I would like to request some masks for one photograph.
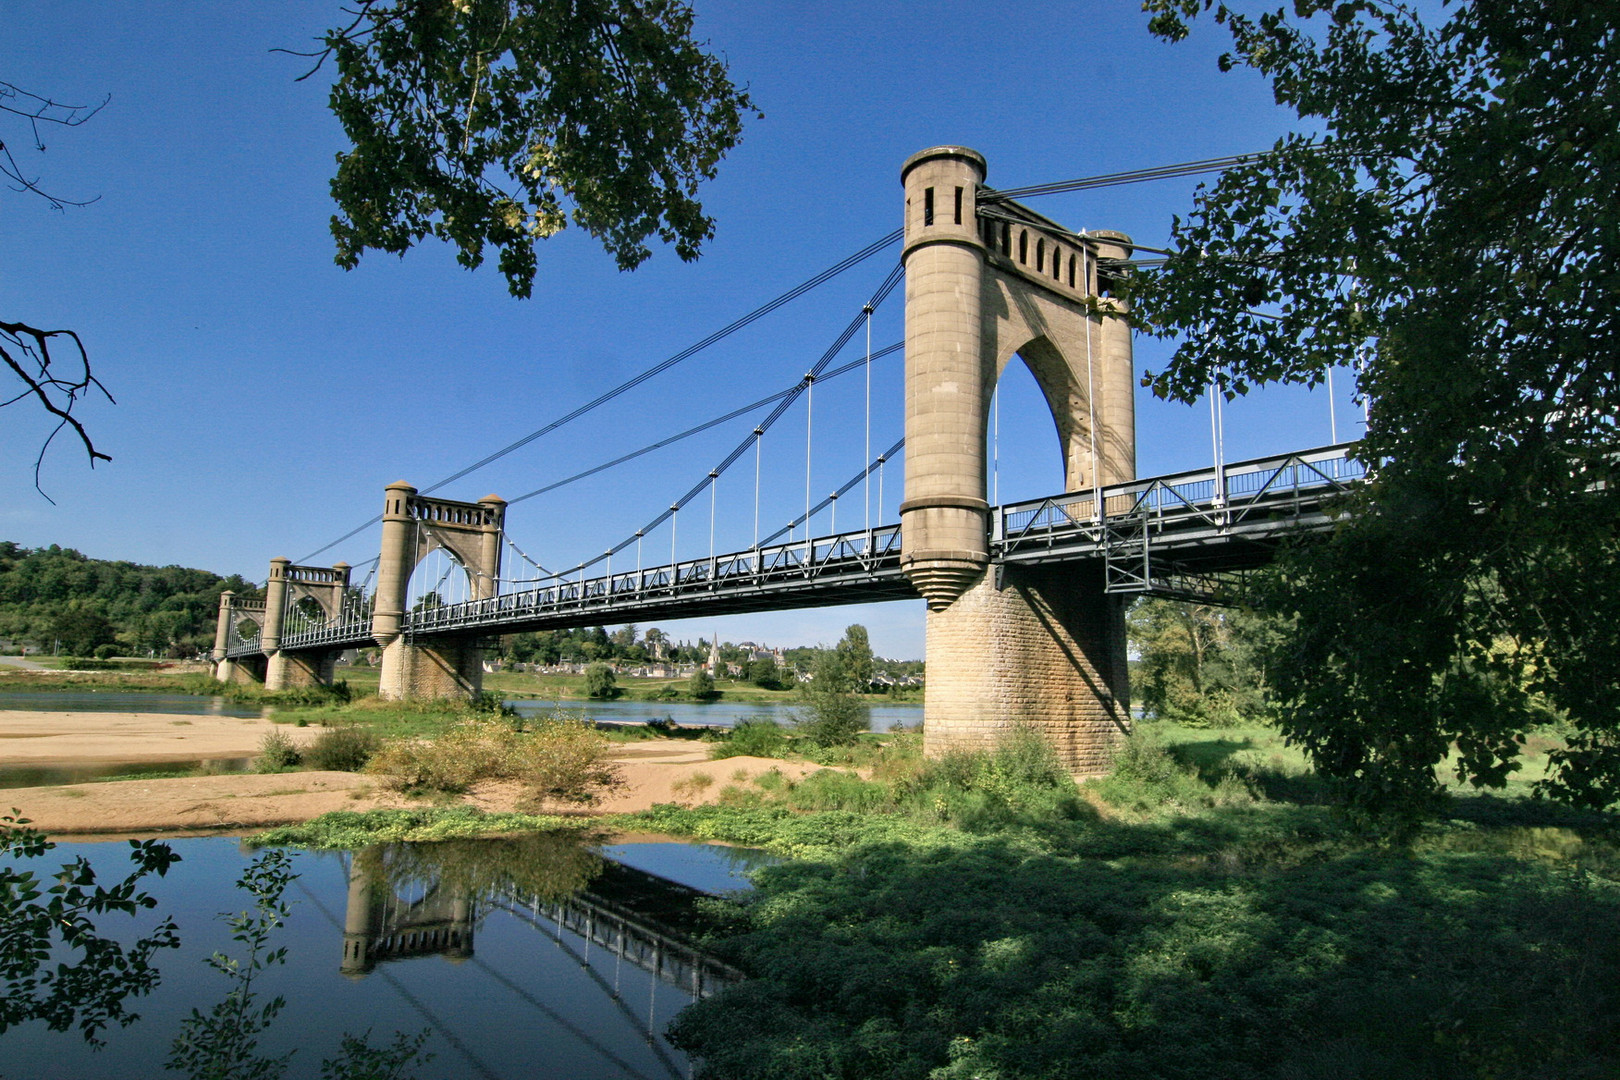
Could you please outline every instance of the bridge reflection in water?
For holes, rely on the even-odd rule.
[[[696,902],[708,894],[680,882],[606,858],[580,845],[572,835],[558,834],[503,840],[381,845],[353,853],[347,860],[348,884],[340,972],[354,980],[376,973],[409,1001],[478,1075],[499,1075],[485,1065],[479,1049],[462,1040],[388,973],[387,965],[433,955],[473,967],[573,1037],[586,1050],[633,1077],[650,1075],[624,1057],[626,1037],[650,1049],[660,1070],[671,1077],[687,1076],[688,1068],[663,1044],[662,1029],[680,1008],[743,978],[741,971],[703,953],[692,941],[702,921]],[[536,937],[577,965],[598,998],[598,1015],[613,1015],[615,1030],[581,1023],[475,955],[478,926],[497,912],[533,929]],[[627,966],[653,977],[635,981],[647,989],[647,1000],[631,1002],[623,991]],[[673,990],[659,1008],[659,986]],[[503,961],[512,961],[509,939]]]

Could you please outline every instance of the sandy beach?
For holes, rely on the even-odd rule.
[[[0,791],[0,809],[14,809],[47,834],[88,839],[98,834],[120,837],[179,833],[248,831],[308,820],[331,810],[432,805],[381,789],[373,778],[358,774],[314,771],[261,775],[244,773],[15,788]],[[269,720],[145,713],[82,713],[0,710],[0,765],[39,766],[129,762],[178,763],[250,757],[257,755],[262,737],[274,728],[300,744],[313,740],[321,729],[273,725]],[[615,755],[625,783],[585,811],[592,813],[632,812],[663,802],[697,803],[715,800],[722,788],[776,768],[794,779],[817,770],[815,765],[747,757],[709,761],[707,745],[681,740],[656,740],[620,745]],[[489,784],[462,796],[462,802],[488,810],[513,810],[520,794],[513,784]],[[581,808],[558,806],[550,809],[578,813]]]

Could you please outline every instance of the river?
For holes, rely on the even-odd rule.
[[[292,852],[291,915],[271,944],[287,949],[287,964],[269,968],[257,986],[263,1001],[284,994],[288,1003],[260,1045],[270,1055],[296,1049],[289,1078],[314,1078],[345,1032],[371,1031],[373,1043],[385,1043],[393,1031],[426,1032],[433,1062],[415,1075],[496,1080],[587,1080],[614,1077],[678,1080],[691,1074],[689,1063],[663,1036],[669,1022],[695,995],[712,993],[737,974],[691,950],[683,941],[695,890],[712,893],[746,887],[745,872],[774,859],[761,853],[715,846],[641,841],[583,848],[572,836],[541,835],[506,840],[387,846],[354,853]],[[146,886],[159,900],[156,908],[135,920],[116,914],[97,918],[101,930],[129,941],[168,914],[179,923],[182,948],[157,955],[163,982],[151,996],[130,1003],[143,1018],[130,1027],[108,1031],[106,1049],[94,1053],[73,1033],[50,1033],[37,1021],[0,1034],[0,1063],[11,1080],[156,1077],[180,1022],[194,1006],[206,1012],[230,987],[203,962],[215,950],[241,956],[218,912],[243,910],[251,901],[232,885],[254,854],[230,838],[170,840],[183,860]],[[60,863],[83,854],[107,881],[125,873],[125,844],[61,844],[30,867],[47,878]]]
[[[790,725],[799,707],[775,702],[752,703],[717,701],[712,703],[572,700],[559,702],[515,697],[505,703],[527,716],[558,709],[585,715],[589,720],[614,723],[641,723],[666,719],[682,726],[730,727],[742,719],[763,718]],[[275,707],[235,702],[219,696],[125,692],[44,691],[40,692],[0,692],[0,709],[75,712],[144,712],[181,715],[212,715],[258,719]],[[868,707],[869,729],[876,732],[918,723],[922,717],[921,704],[904,705],[875,705]]]
[[[797,707],[778,703],[587,701],[548,702],[525,698],[505,702],[524,715],[546,714],[558,708],[604,723],[632,724],[666,720],[684,727],[706,726],[728,728],[742,720],[760,718],[790,725],[794,720]],[[137,712],[181,715],[212,715],[251,719],[264,717],[273,707],[233,702],[223,697],[159,693],[46,691],[0,693],[0,709],[84,713]],[[0,789],[79,783],[113,776],[163,774],[188,771],[239,772],[251,768],[252,757],[156,762],[100,762],[92,764],[19,765],[6,762],[0,753]],[[868,709],[870,731],[883,731],[920,722],[922,714],[920,705],[875,705]]]

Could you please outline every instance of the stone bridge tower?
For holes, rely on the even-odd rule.
[[[266,587],[265,616],[261,637],[266,662],[264,687],[273,691],[318,684],[331,686],[338,651],[327,649],[288,653],[280,648],[284,632],[309,622],[326,623],[338,621],[349,590],[350,566],[342,562],[330,568],[296,565],[283,556],[270,560]]]
[[[506,502],[493,494],[473,504],[420,497],[412,486],[402,481],[387,486],[382,524],[382,544],[372,625],[375,639],[383,648],[379,696],[392,700],[473,696],[480,692],[484,641],[481,637],[448,637],[426,642],[405,640],[402,631],[409,579],[417,564],[435,547],[448,551],[468,574],[472,599],[496,596]]]
[[[1055,419],[1068,490],[1082,490],[1135,478],[1134,375],[1129,326],[1121,303],[1110,297],[1108,261],[1129,256],[1129,238],[1117,233],[1077,234],[1011,201],[988,198],[985,158],[965,147],[940,146],[917,153],[904,164],[906,300],[906,480],[901,513],[903,570],[927,601],[925,727],[928,753],[986,745],[1012,724],[1030,724],[1042,730],[1075,773],[1106,772],[1112,747],[1129,729],[1123,599],[1104,593],[1102,568],[989,566],[986,449],[988,404],[1004,366],[1016,355],[1029,367]]]
[[[228,650],[235,639],[240,637],[239,623],[251,623],[262,637],[265,619],[265,603],[264,599],[238,598],[232,591],[226,590],[220,595],[215,644],[211,654],[216,678],[221,682],[245,684],[264,681],[264,657],[239,660],[229,659]]]

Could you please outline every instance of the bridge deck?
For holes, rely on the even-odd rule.
[[[1007,564],[1105,562],[1109,591],[1181,593],[1187,581],[1263,566],[1290,539],[1330,529],[1336,516],[1332,503],[1365,477],[1364,467],[1349,456],[1351,443],[1001,506],[992,510],[991,562]],[[917,594],[900,570],[900,526],[888,526],[589,578],[555,579],[488,598],[408,613],[403,631],[408,639],[510,633],[638,621],[916,598]],[[282,635],[283,650],[355,648],[373,644],[369,622],[353,620]],[[229,650],[232,658],[257,654],[257,642],[242,642]]]

